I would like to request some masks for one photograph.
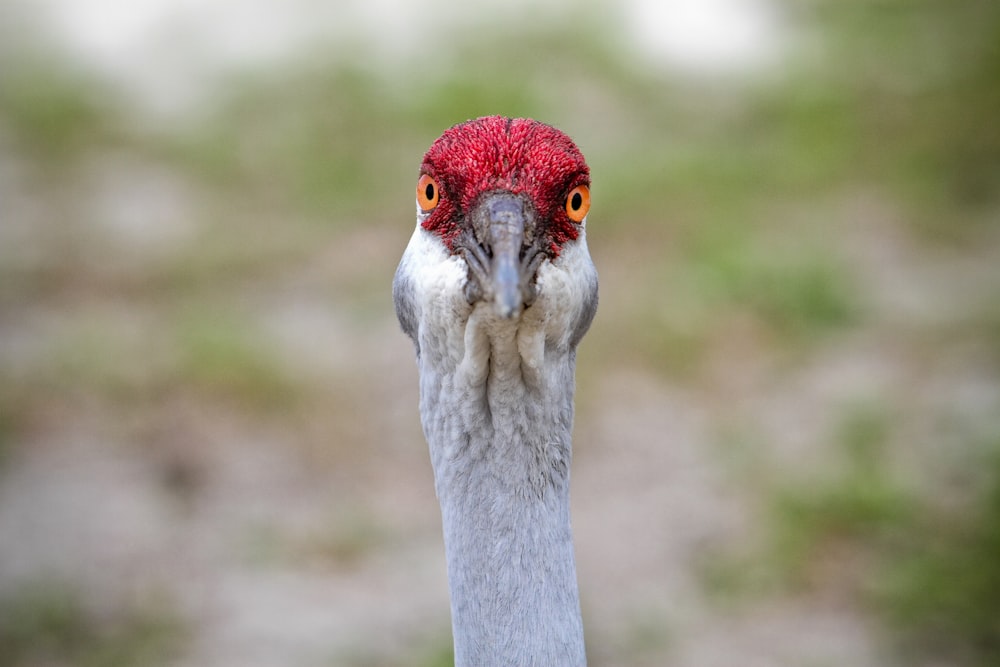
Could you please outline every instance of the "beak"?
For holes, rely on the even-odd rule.
[[[517,316],[524,305],[529,305],[534,299],[534,274],[541,258],[533,248],[535,221],[533,211],[523,198],[510,192],[501,191],[488,194],[474,208],[472,218],[475,242],[468,257],[471,274],[479,281],[480,297],[493,302],[497,315],[506,320]]]

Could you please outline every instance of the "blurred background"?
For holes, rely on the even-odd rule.
[[[413,189],[421,154],[446,126],[484,114],[532,116],[566,130],[589,158],[594,183],[588,242],[601,275],[601,307],[579,354],[572,513],[588,651],[592,666],[996,665],[1000,659],[1000,5],[992,0],[632,0],[628,2],[368,2],[9,0],[0,7],[0,666],[441,666],[451,664],[448,600],[437,503],[418,415],[414,351],[394,320],[391,276],[414,226]]]

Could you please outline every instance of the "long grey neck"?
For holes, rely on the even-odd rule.
[[[432,460],[442,515],[451,598],[456,666],[485,667],[496,665],[578,667],[586,663],[570,521],[569,494],[575,353],[569,349],[553,355],[549,349],[540,368],[528,368],[522,362],[515,334],[485,339],[486,356],[467,350],[464,362],[449,371],[421,366],[421,411]]]

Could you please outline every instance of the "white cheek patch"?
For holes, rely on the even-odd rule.
[[[560,346],[569,346],[577,322],[586,309],[592,307],[597,276],[587,248],[585,236],[582,232],[577,239],[564,245],[559,256],[553,262],[544,262],[539,269],[537,281],[539,298],[535,305],[540,307],[545,321],[544,325],[548,338]]]
[[[454,363],[462,358],[464,347],[464,328],[471,309],[464,297],[464,289],[467,278],[467,271],[462,260],[448,252],[443,243],[436,235],[422,228],[419,215],[417,226],[404,253],[403,262],[413,287],[413,299],[417,322],[421,323],[419,334],[421,355],[430,355],[437,359],[447,359]]]
[[[443,369],[450,369],[472,387],[484,383],[491,372],[519,368],[527,383],[536,384],[545,370],[548,353],[565,354],[578,341],[573,338],[582,313],[593,306],[596,272],[590,259],[583,232],[576,240],[567,243],[555,261],[542,261],[536,277],[538,292],[537,300],[516,319],[503,319],[496,314],[492,303],[469,304],[464,296],[469,271],[463,259],[449,252],[439,237],[420,226],[426,215],[418,216],[418,223],[404,254],[405,270],[411,282],[416,321],[420,323],[418,335],[420,350],[425,362]]]

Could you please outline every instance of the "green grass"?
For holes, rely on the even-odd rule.
[[[914,498],[894,478],[885,459],[892,423],[890,415],[876,404],[861,404],[847,410],[832,437],[832,441],[840,456],[833,466],[835,473],[799,486],[793,485],[779,490],[772,504],[773,527],[773,563],[794,582],[808,581],[813,565],[824,561],[824,550],[845,545],[849,548],[876,549],[884,546],[883,541],[892,539],[894,532],[908,525],[916,509]]]
[[[187,631],[182,621],[165,604],[155,603],[117,610],[111,618],[89,611],[77,590],[70,586],[49,581],[22,585],[12,594],[0,600],[0,652],[4,665],[11,667],[31,667],[44,664],[70,664],[82,667],[143,667],[169,664],[175,659],[187,636]]]
[[[421,643],[416,652],[415,660],[413,664],[417,667],[449,667],[454,665],[454,650],[451,632],[447,631],[435,637],[428,638]]]
[[[765,469],[756,462],[744,473],[751,475],[751,484],[764,486],[766,531],[762,542],[744,551],[711,555],[702,563],[702,578],[707,590],[720,600],[737,601],[763,594],[789,590],[823,590],[833,586],[862,594],[870,560],[891,547],[900,534],[908,530],[918,509],[916,498],[893,476],[885,456],[892,433],[892,415],[876,403],[862,402],[844,409],[842,417],[827,441],[815,443],[818,455],[832,452],[834,460],[820,464],[818,470],[793,483],[759,477]],[[727,442],[727,450],[738,446]]]
[[[859,308],[846,268],[839,264],[834,256],[818,248],[787,246],[771,243],[748,230],[730,229],[721,228],[719,233],[709,235],[693,249],[689,256],[694,276],[692,282],[705,298],[730,308],[747,308],[781,334],[806,340],[816,340],[825,331],[842,327],[855,322]]]
[[[252,322],[224,308],[211,309],[206,307],[191,312],[178,321],[176,332],[179,354],[174,380],[176,384],[219,399],[228,400],[251,412],[263,409],[281,411],[290,408],[302,394],[301,387],[290,375]]]
[[[390,667],[402,663],[416,667],[450,667],[454,664],[453,641],[450,627],[441,627],[439,623],[432,622],[429,624],[432,629],[416,637],[408,638],[406,648],[403,652],[403,657],[388,654],[383,646],[381,650],[370,645],[338,653],[327,663],[332,667]],[[439,627],[436,631],[433,627]]]
[[[1000,652],[1000,551],[1000,437],[979,448],[978,461],[987,480],[961,510],[945,512],[930,506],[882,570],[871,594],[875,605],[887,620],[902,653],[908,656],[933,656],[952,664],[992,666]]]
[[[724,340],[733,332],[734,322],[748,323],[759,339],[751,345],[762,345],[786,355],[812,349],[824,342],[828,336],[860,324],[864,316],[862,300],[846,266],[833,255],[807,243],[784,248],[761,239],[762,234],[732,225],[720,225],[717,231],[704,229],[686,252],[675,253],[647,271],[635,270],[644,277],[610,316],[615,321],[599,323],[596,338],[600,347],[617,346],[617,355],[641,357],[644,366],[651,363],[665,375],[686,381],[697,377],[717,341]],[[621,349],[622,339],[630,343]]]
[[[32,56],[20,61],[8,59],[0,76],[0,126],[6,129],[14,138],[16,148],[23,154],[37,158],[36,163],[50,166],[58,166],[113,136],[112,129],[117,121],[113,102],[108,100],[109,91],[87,73],[71,67],[65,62],[53,57]]]
[[[864,145],[858,175],[876,178],[893,190],[914,223],[914,229],[934,242],[975,242],[983,222],[996,216],[982,217],[981,211],[994,211],[1000,200],[1000,131],[994,119],[1000,114],[1000,10],[996,3],[968,0],[944,5],[893,0],[872,6],[862,2],[812,4],[823,18],[824,37],[840,57],[830,59],[824,78],[837,80],[855,89],[857,104],[850,110],[860,123]]]
[[[754,600],[788,591],[803,592],[836,590],[884,624],[887,638],[902,662],[931,656],[947,664],[992,666],[1000,647],[1000,559],[1000,439],[994,438],[970,447],[974,458],[957,465],[971,491],[963,488],[963,503],[942,507],[932,495],[918,496],[898,482],[884,457],[893,434],[894,415],[875,404],[862,403],[846,411],[831,440],[839,453],[838,461],[823,466],[824,472],[801,484],[776,484],[767,512],[771,529],[763,541],[752,548],[707,554],[700,564],[701,582],[713,600],[724,606],[753,604]]]
[[[55,342],[45,362],[49,369],[43,383],[53,389],[61,386],[62,390],[95,392],[122,400],[140,388],[142,371],[130,361],[137,362],[135,349],[131,349],[121,335],[109,325],[90,322],[80,324],[72,331],[72,335],[61,338]]]

